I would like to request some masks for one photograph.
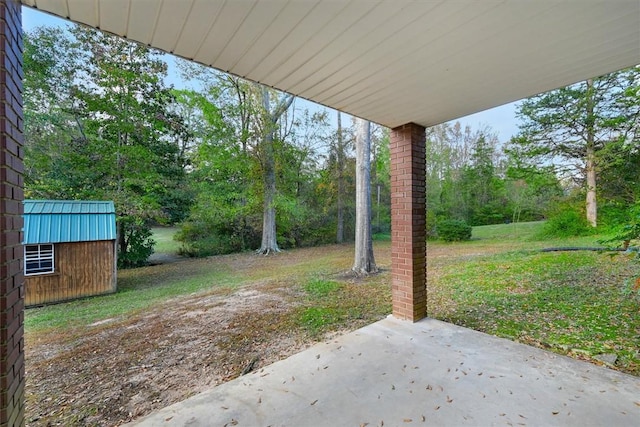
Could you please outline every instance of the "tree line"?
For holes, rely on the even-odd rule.
[[[277,252],[282,248],[355,239],[355,132],[353,122],[333,128],[327,109],[299,107],[293,96],[185,61],[178,61],[185,87],[177,89],[166,84],[168,66],[160,52],[85,27],[73,26],[68,29],[42,27],[25,35],[25,188],[27,197],[63,199],[111,199],[116,203],[121,266],[134,266],[145,262],[152,249],[151,224],[180,224],[179,236],[185,254],[199,256],[254,249],[262,253]],[[389,230],[388,136],[385,130],[374,125],[371,140],[373,164],[372,179],[376,185],[378,201],[374,206],[376,230]],[[344,122],[345,115],[336,114],[338,123]]]
[[[356,236],[356,136],[365,130],[347,115],[307,106],[292,96],[196,64],[176,59],[183,82],[181,89],[168,86],[166,57],[153,50],[86,27],[72,26],[67,29],[43,27],[24,34],[25,194],[30,198],[115,200],[117,210],[121,267],[143,264],[152,251],[151,224],[177,224],[184,254],[200,256],[247,250],[269,253],[285,248],[355,240]],[[489,126],[475,130],[452,122],[427,129],[427,200],[429,234],[437,236],[439,222],[454,218],[473,225],[544,219],[561,206],[569,206],[586,217],[598,194],[605,223],[620,223],[630,220],[629,208],[638,201],[638,69],[633,68],[525,100],[519,106],[521,132],[506,144],[501,144]],[[366,199],[372,210],[367,224],[376,234],[390,231],[389,130],[374,125],[371,130],[370,165]],[[588,200],[581,211],[575,202],[580,196]]]

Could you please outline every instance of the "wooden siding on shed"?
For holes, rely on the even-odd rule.
[[[26,292],[25,305],[32,306],[115,292],[117,288],[115,262],[115,241],[99,241],[64,243],[55,244],[55,272],[50,274],[25,276],[25,288]]]

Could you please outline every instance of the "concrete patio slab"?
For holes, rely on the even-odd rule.
[[[314,347],[291,357],[154,413],[132,424],[139,426],[402,426],[420,425],[455,426],[467,425],[622,426],[640,425],[640,379],[611,370],[432,319],[412,323],[389,318]]]

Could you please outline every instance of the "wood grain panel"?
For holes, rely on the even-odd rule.
[[[55,272],[51,274],[29,276],[25,277],[26,298],[24,303],[28,306],[33,306],[70,300],[90,296],[116,292],[116,278],[114,241],[96,241],[92,242],[83,242],[55,244]]]

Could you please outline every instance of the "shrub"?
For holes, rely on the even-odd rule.
[[[640,240],[640,201],[634,205],[627,208],[627,212],[626,219],[621,220],[616,226],[611,227],[610,231],[614,234],[606,239],[600,241],[600,243],[607,244],[613,243],[627,249],[631,243]]]
[[[148,258],[153,252],[155,241],[151,238],[152,234],[151,228],[147,222],[140,218],[133,216],[122,216],[118,218],[119,234],[118,257],[118,267],[123,268],[132,268],[146,265]]]
[[[564,205],[557,210],[547,221],[544,226],[542,232],[543,237],[570,237],[587,235],[594,233],[594,228],[587,222],[585,213],[580,208],[570,205]]]
[[[472,227],[462,220],[453,220],[450,219],[446,220],[438,221],[437,228],[438,237],[443,240],[448,242],[457,241],[466,241],[471,239],[472,233]]]
[[[240,252],[254,246],[260,242],[260,232],[254,228],[244,224],[240,221],[229,221],[228,223],[218,222],[197,218],[182,224],[180,229],[176,234],[175,239],[182,243],[178,253],[181,255],[195,257],[202,257],[225,254],[236,252]]]

